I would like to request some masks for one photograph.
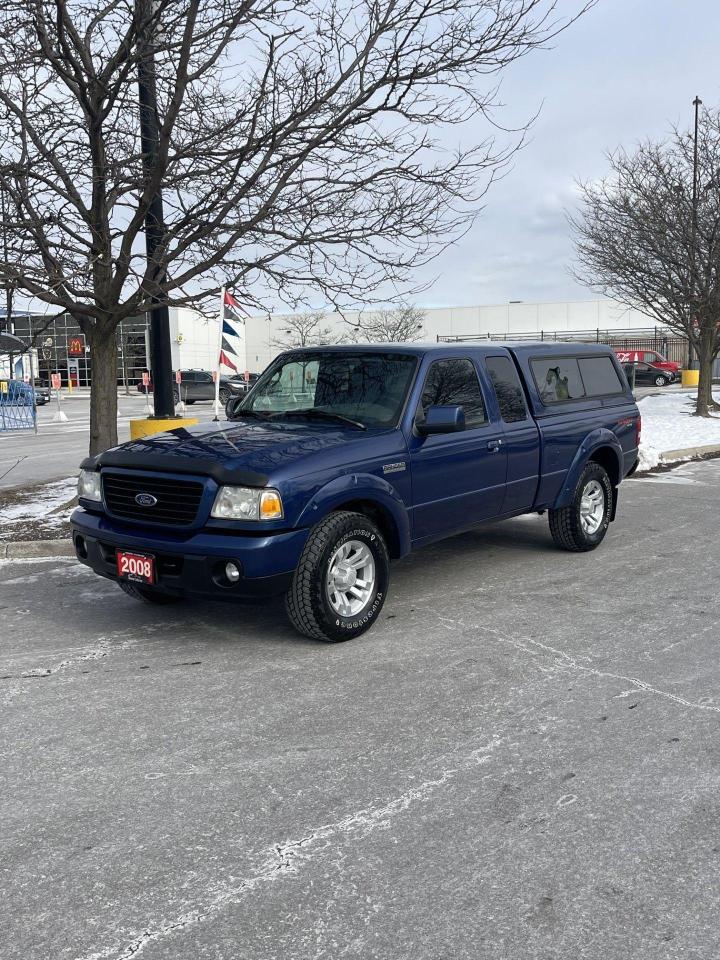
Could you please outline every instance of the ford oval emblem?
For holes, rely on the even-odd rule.
[[[157,505],[157,498],[149,493],[141,492],[136,495],[134,499],[137,504],[144,507],[151,507]]]

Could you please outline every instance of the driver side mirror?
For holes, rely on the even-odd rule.
[[[230,420],[234,419],[234,416],[244,399],[244,396],[231,396],[226,403],[225,410],[226,417]]]
[[[464,431],[466,426],[464,410],[461,405],[434,405],[429,407],[424,421],[416,425],[417,432],[422,436],[441,434]]]

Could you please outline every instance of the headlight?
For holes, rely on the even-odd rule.
[[[98,502],[102,502],[101,482],[100,473],[96,471],[86,470],[82,469],[79,475],[78,482],[78,497],[88,500]]]
[[[280,495],[275,489],[257,489],[233,486],[222,486],[218,492],[210,515],[215,518],[241,520],[274,520],[283,518],[283,507]]]

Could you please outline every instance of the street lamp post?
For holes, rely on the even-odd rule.
[[[155,261],[157,249],[164,239],[164,216],[161,190],[158,184],[150,201],[145,220],[146,249],[148,264],[155,265],[154,282],[156,289],[151,298],[153,306],[150,311],[150,346],[152,370],[154,414],[156,418],[168,419],[175,416],[172,377],[172,365],[167,294],[157,292],[157,288],[166,278]],[[157,100],[155,63],[154,58],[155,0],[136,0],[136,16],[138,27],[138,80],[141,145],[145,183],[150,182],[155,173],[158,159],[159,123]]]
[[[690,283],[691,287],[691,309],[694,313],[693,322],[697,323],[696,299],[697,295],[696,284],[696,245],[698,210],[698,137],[699,109],[703,102],[697,95],[693,101],[694,111],[693,169],[691,227],[691,257],[690,261],[691,267]],[[694,362],[692,344],[688,339],[689,368]]]
[[[0,215],[2,226],[3,250],[4,261],[7,265],[8,260],[7,215],[6,208],[5,189],[4,185],[0,185]],[[14,332],[14,327],[12,318],[13,300],[13,290],[10,281],[7,281],[5,289],[6,295],[6,312],[4,326],[7,333],[12,335]],[[13,353],[9,351],[9,369],[11,378],[13,374],[14,358]]]

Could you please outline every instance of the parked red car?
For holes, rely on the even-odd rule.
[[[674,378],[679,378],[682,365],[678,363],[668,360],[658,352],[650,349],[634,350],[626,350],[614,349],[615,354],[621,364],[636,363],[646,363],[658,368],[665,370],[673,374]]]

